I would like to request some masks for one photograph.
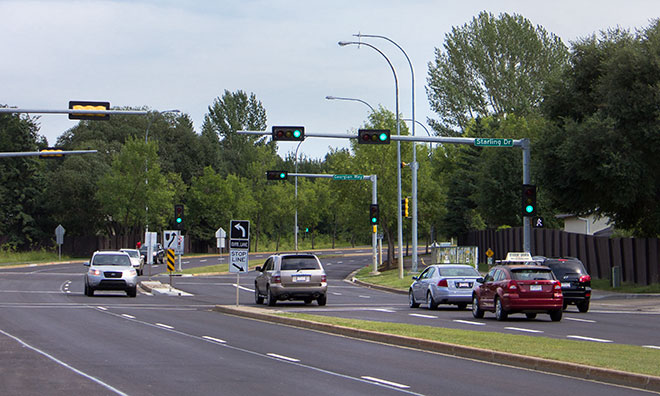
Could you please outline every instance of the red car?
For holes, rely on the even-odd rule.
[[[472,313],[475,318],[482,318],[485,311],[495,312],[496,320],[505,320],[509,314],[518,313],[525,313],[528,319],[534,319],[538,313],[548,313],[553,321],[560,321],[562,317],[563,299],[561,284],[556,278],[549,267],[534,265],[499,265],[492,268],[484,278],[477,279],[477,285],[473,291],[472,302]]]

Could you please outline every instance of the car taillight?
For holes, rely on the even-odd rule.
[[[272,282],[275,283],[281,283],[281,277],[278,275],[274,275],[272,278]]]
[[[579,281],[580,283],[584,283],[592,281],[590,275],[582,275],[581,277],[580,275]]]
[[[507,288],[511,291],[516,291],[518,290],[518,286],[516,282],[514,280],[510,280],[507,286]]]
[[[321,282],[326,282],[327,280],[327,278],[325,274],[324,274],[322,275],[321,276]]]
[[[553,289],[556,291],[557,290],[561,291],[561,283],[559,282],[555,282],[554,285]]]
[[[446,279],[442,279],[438,282],[437,286],[442,287],[448,287],[448,283]]]

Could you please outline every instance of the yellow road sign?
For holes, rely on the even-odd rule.
[[[485,253],[489,258],[493,256],[494,255],[494,251],[493,253],[492,249],[489,248]]]
[[[175,271],[175,256],[174,249],[167,249],[167,263],[168,271],[172,272]]]

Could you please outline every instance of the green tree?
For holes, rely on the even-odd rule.
[[[488,116],[492,114],[499,115],[510,113],[525,115],[536,110],[542,100],[543,84],[567,65],[568,51],[557,35],[547,33],[541,26],[536,26],[520,15],[503,13],[496,18],[490,13],[484,11],[461,27],[454,27],[445,39],[444,52],[436,48],[435,62],[429,63],[427,94],[432,108],[441,119],[430,121],[433,128],[442,134],[455,134],[457,127],[459,133],[465,131],[471,119]]]
[[[656,19],[649,27],[635,34],[622,30],[613,30],[589,37],[574,43],[571,60],[573,65],[548,88],[548,98],[544,103],[544,111],[552,123],[544,129],[535,155],[539,155],[539,178],[557,209],[580,215],[591,213],[610,217],[617,227],[632,230],[638,236],[660,236],[660,209],[657,204],[660,193],[660,183],[657,176],[660,171],[660,133],[660,24]]]
[[[133,138],[129,137],[119,154],[114,155],[110,171],[99,179],[96,196],[106,217],[106,224],[108,235],[126,235],[132,232],[139,232],[146,221],[151,230],[160,230],[172,216],[173,197],[175,193],[174,188],[161,172],[157,154],[157,143],[152,141],[146,144],[139,138]]]
[[[0,244],[6,244],[9,248],[29,249],[50,231],[40,229],[36,220],[47,215],[40,207],[39,202],[42,198],[44,180],[42,176],[43,161],[32,157],[11,157],[0,159]],[[9,114],[0,114],[0,142],[4,151],[13,152],[35,151],[46,146],[46,140],[38,134],[38,127],[35,118]]]

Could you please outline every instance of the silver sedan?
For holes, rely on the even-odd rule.
[[[442,264],[428,266],[420,275],[412,278],[414,281],[410,287],[409,292],[409,307],[414,308],[419,307],[420,303],[426,303],[429,309],[436,309],[439,304],[452,304],[457,305],[460,310],[465,309],[472,299],[472,292],[476,279],[480,278],[481,274],[473,267],[469,265],[459,264]]]

